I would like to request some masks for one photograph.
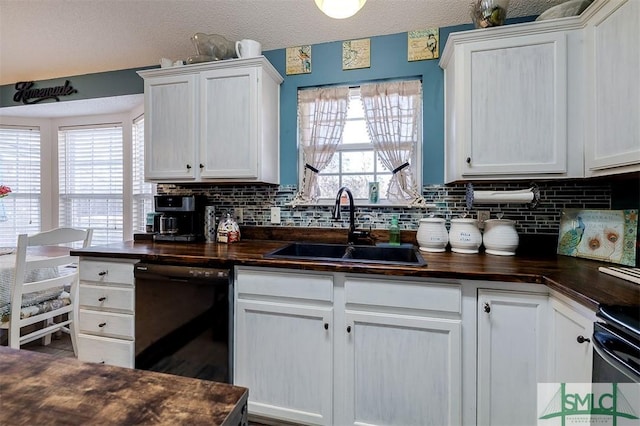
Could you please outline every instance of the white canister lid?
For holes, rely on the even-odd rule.
[[[451,219],[451,222],[454,223],[477,223],[477,220],[472,218],[454,218],[456,219]]]
[[[427,223],[444,223],[445,221],[445,219],[443,218],[431,217],[427,218],[424,218],[420,219],[420,222]]]

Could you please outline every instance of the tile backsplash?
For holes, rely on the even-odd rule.
[[[523,204],[489,204],[475,205],[468,211],[466,205],[466,184],[423,186],[423,195],[427,202],[436,206],[431,208],[413,208],[374,206],[367,205],[356,208],[356,226],[366,228],[387,229],[394,214],[398,215],[401,229],[417,230],[420,218],[435,215],[446,219],[448,228],[450,219],[464,215],[476,217],[479,210],[489,211],[493,219],[501,211],[504,218],[515,220],[518,233],[536,235],[557,235],[559,226],[561,211],[566,208],[611,209],[611,185],[607,182],[594,183],[589,181],[552,181],[537,183],[541,200],[534,210]],[[270,221],[270,208],[276,206],[281,208],[281,226],[312,227],[337,227],[346,228],[348,224],[348,214],[343,214],[341,221],[334,221],[331,216],[331,206],[325,205],[291,207],[290,203],[297,190],[296,186],[255,185],[159,184],[158,194],[206,195],[209,205],[215,206],[217,216],[241,207],[243,214],[243,224],[253,226],[273,226]],[[506,191],[528,189],[528,185],[523,182],[511,183],[474,183],[474,190]]]

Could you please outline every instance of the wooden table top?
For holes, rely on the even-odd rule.
[[[220,383],[165,374],[104,365],[85,363],[72,358],[58,358],[36,352],[0,347],[0,425],[92,425],[177,424],[237,425],[246,420],[246,407],[248,392],[246,388]]]

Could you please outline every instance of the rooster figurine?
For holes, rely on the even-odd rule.
[[[582,238],[585,229],[585,225],[581,217],[577,216],[578,226],[564,233],[560,239],[558,245],[558,252],[564,254],[568,255],[572,255],[576,250]]]

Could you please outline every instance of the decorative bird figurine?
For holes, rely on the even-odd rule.
[[[564,233],[560,239],[558,245],[558,252],[562,254],[568,255],[572,255],[576,250],[582,238],[585,229],[585,225],[581,218],[582,217],[577,216],[578,226]]]

